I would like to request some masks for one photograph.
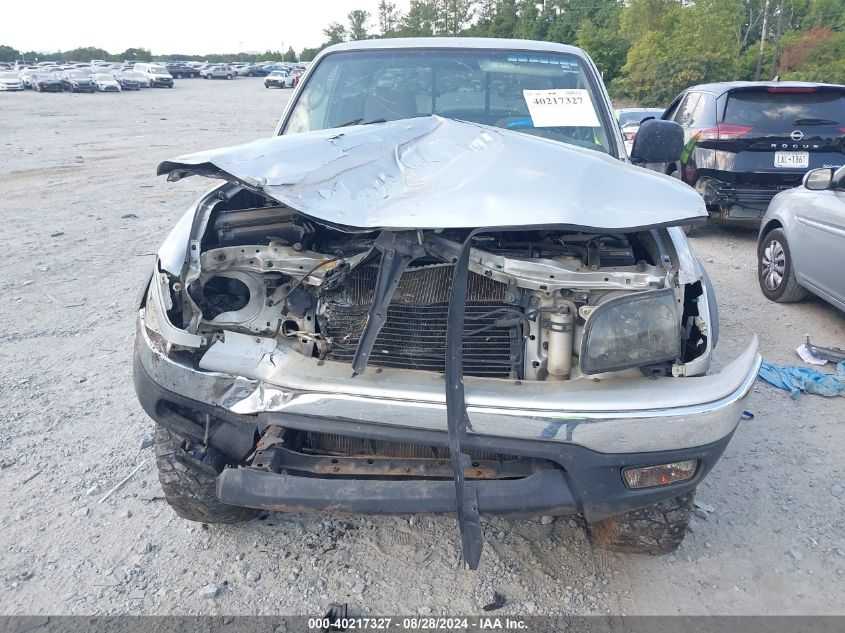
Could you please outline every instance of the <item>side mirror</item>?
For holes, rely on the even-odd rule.
[[[676,122],[654,119],[647,119],[641,123],[634,142],[630,158],[633,163],[668,163],[680,160],[684,145],[684,137],[683,128]]]
[[[819,168],[807,172],[803,179],[803,185],[807,190],[820,191],[827,190],[832,184],[834,176],[834,168]]]

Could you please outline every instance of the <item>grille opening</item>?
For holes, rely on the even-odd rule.
[[[407,269],[402,277],[387,311],[387,320],[377,337],[368,364],[374,366],[445,372],[445,343],[450,289],[454,266],[447,264]],[[517,379],[521,377],[522,353],[521,325],[503,325],[498,322],[513,318],[516,308],[504,303],[506,285],[470,271],[465,312],[463,347],[464,375]],[[351,363],[370,310],[378,268],[374,266],[362,266],[351,273],[341,286],[324,295],[318,321],[321,331],[332,340],[333,346],[328,359]]]
[[[380,440],[317,432],[297,432],[295,437],[285,438],[289,446],[296,446],[300,452],[311,454],[342,457],[372,457],[417,458],[439,460],[444,464],[448,464],[451,458],[449,449],[445,447],[437,447],[393,441]],[[488,451],[472,451],[467,451],[476,468],[479,461],[511,461],[519,459],[516,455],[498,454]]]

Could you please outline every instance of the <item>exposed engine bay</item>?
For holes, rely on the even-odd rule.
[[[171,302],[168,317],[175,326],[202,337],[201,351],[231,332],[275,339],[278,345],[319,361],[351,364],[354,374],[384,368],[444,372],[449,298],[455,262],[470,229],[390,230],[355,229],[316,219],[250,191],[235,186],[233,194],[214,202],[196,245],[200,256],[190,258],[180,279],[168,279]],[[495,230],[472,238],[463,333],[463,375],[537,381],[568,380],[626,371],[639,375],[673,375],[673,368],[705,355],[709,348],[708,314],[699,312],[702,283],[678,284],[676,255],[664,228],[622,233],[581,230]]]

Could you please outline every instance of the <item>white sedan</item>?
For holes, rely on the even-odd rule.
[[[7,71],[5,72],[0,71],[0,91],[24,91],[24,86],[23,82],[16,73]]]
[[[91,76],[91,78],[98,92],[121,92],[121,87],[118,81],[112,74],[102,73],[96,73]]]

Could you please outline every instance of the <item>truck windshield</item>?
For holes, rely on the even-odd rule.
[[[348,51],[329,54],[319,62],[300,92],[282,133],[290,134],[356,124],[435,115],[514,130],[609,153],[610,147],[603,108],[591,79],[578,56],[562,53],[541,53],[499,50],[405,49],[372,51]]]

